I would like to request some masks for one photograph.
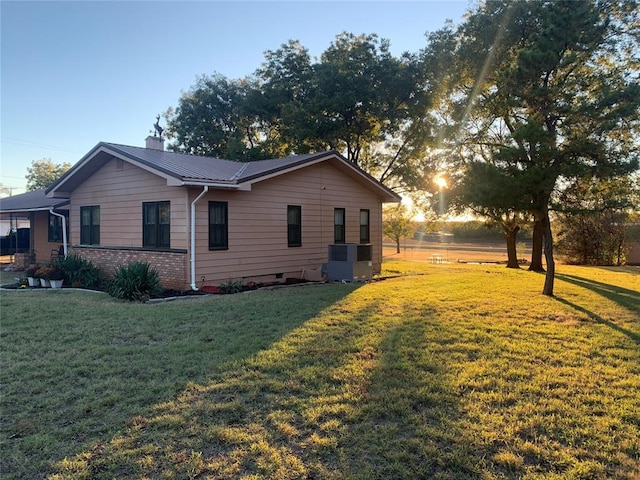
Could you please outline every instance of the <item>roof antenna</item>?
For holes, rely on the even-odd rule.
[[[162,134],[164,130],[159,124],[160,116],[161,115],[157,115],[156,120],[156,121],[153,126],[155,130],[155,132],[154,136],[162,138]]]

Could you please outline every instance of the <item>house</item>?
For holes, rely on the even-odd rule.
[[[300,277],[319,270],[328,261],[328,245],[336,243],[370,244],[372,271],[379,271],[382,259],[382,203],[400,201],[400,197],[334,151],[245,163],[165,151],[162,137],[149,136],[145,148],[100,142],[45,192],[51,201],[69,202],[69,246],[72,251],[88,259],[107,272],[112,272],[114,267],[134,261],[146,261],[158,271],[164,287],[177,289],[196,288],[203,284],[221,284],[231,279],[246,282],[283,281],[288,277]]]
[[[28,230],[28,251],[24,252],[19,249],[15,256],[14,264],[19,267],[25,267],[32,263],[46,263],[50,261],[52,252],[59,252],[60,246],[65,244],[64,239],[68,222],[62,222],[68,218],[68,208],[69,200],[65,198],[50,198],[46,196],[44,189],[34,191],[0,199],[0,220],[9,221],[9,225],[28,225],[28,229],[19,228],[18,232]]]

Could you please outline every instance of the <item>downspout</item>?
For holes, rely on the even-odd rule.
[[[61,218],[63,238],[63,244],[64,258],[66,259],[68,255],[67,235],[66,224],[66,217],[63,215],[55,212],[52,206],[49,211],[51,214]]]
[[[196,275],[195,268],[196,264],[195,241],[196,215],[196,203],[208,192],[209,188],[208,186],[204,186],[202,192],[195,198],[191,204],[191,211],[190,234],[190,269],[191,285],[191,289],[195,291],[198,290],[196,283]]]

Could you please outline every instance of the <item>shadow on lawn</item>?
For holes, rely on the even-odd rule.
[[[620,306],[632,312],[640,314],[640,292],[625,288],[573,275],[561,274],[557,274],[556,278],[590,290],[616,303]],[[603,324],[625,335],[638,344],[640,344],[640,334],[616,324],[589,310],[566,299],[559,297],[555,297],[558,301],[566,305],[587,315],[598,323]]]
[[[201,383],[232,362],[242,363],[254,357],[358,289],[362,285],[312,285],[274,291],[243,293],[242,302],[235,302],[229,297],[167,303],[162,305],[114,304],[109,300],[96,304],[79,295],[77,305],[68,291],[49,309],[87,309],[86,321],[68,324],[43,316],[40,324],[16,320],[15,326],[5,321],[3,342],[25,342],[19,335],[24,329],[34,329],[28,340],[36,344],[54,337],[58,343],[37,355],[33,362],[15,361],[3,372],[15,380],[0,401],[3,427],[0,437],[0,468],[2,479],[45,478],[51,461],[75,454],[88,445],[95,444],[82,455],[88,455],[88,464],[99,457],[98,452],[115,441],[106,439],[123,431],[127,422],[135,434],[138,420],[130,418],[142,411],[150,412],[162,410],[155,403],[175,398],[188,381]],[[70,469],[69,478],[76,478],[77,465],[69,461],[61,463],[63,471]],[[63,393],[39,398],[36,394],[50,390]],[[241,378],[249,373],[241,369],[233,372]],[[120,313],[115,320],[109,312],[112,307]],[[96,469],[88,478],[102,478]],[[52,318],[65,319],[64,315],[52,313]],[[85,325],[93,323],[96,327],[86,330]],[[112,478],[127,478],[117,472]],[[37,398],[23,403],[23,398]],[[306,300],[304,289],[310,292]],[[263,311],[270,311],[264,319]],[[189,396],[189,388],[182,396]],[[43,444],[34,449],[36,442]]]
[[[342,443],[344,456],[349,459],[342,472],[343,478],[441,478],[460,479],[479,478],[482,459],[475,453],[458,425],[461,415],[458,390],[453,384],[446,357],[437,351],[443,346],[434,341],[434,330],[441,331],[447,327],[431,312],[427,318],[420,317],[408,318],[403,313],[398,316],[406,320],[393,322],[376,349],[379,353],[359,409],[360,413],[356,422],[351,425]]]
[[[131,419],[126,433],[109,441],[97,443],[74,458],[58,462],[56,469],[61,478],[121,478],[138,476],[154,478],[171,474],[175,478],[191,478],[203,472],[218,478],[237,478],[253,474],[269,478],[299,478],[309,472],[324,478],[339,470],[342,462],[335,448],[347,422],[357,414],[358,372],[345,369],[346,357],[360,353],[356,343],[362,338],[361,327],[377,309],[373,300],[358,303],[357,307],[341,303],[336,297],[335,302],[297,326],[269,348],[216,373],[205,383],[191,384],[174,399],[155,406],[150,414]],[[356,376],[346,382],[344,375]]]
[[[175,479],[210,475],[214,478],[256,477],[277,479],[300,478],[428,478],[440,471],[450,478],[471,478],[477,476],[476,460],[454,425],[459,415],[455,389],[450,385],[442,351],[437,355],[424,348],[429,328],[441,329],[443,325],[427,326],[420,311],[407,321],[403,306],[390,301],[381,302],[366,288],[351,293],[349,302],[337,302],[284,337],[269,348],[215,375],[206,383],[189,385],[176,399],[156,406],[150,415],[131,419],[127,432],[105,443],[99,443],[71,460],[57,463],[60,478],[75,478],[84,475],[90,478],[157,477],[171,474]]]
[[[629,310],[640,314],[640,292],[633,290],[573,275],[563,274],[556,274],[556,278],[593,291]]]
[[[640,334],[620,326],[581,306],[560,297],[556,297],[556,300],[576,310],[586,314],[592,319],[598,323],[605,325],[612,329],[617,331],[627,336],[636,343],[640,345]]]

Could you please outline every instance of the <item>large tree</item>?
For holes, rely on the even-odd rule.
[[[544,252],[547,266],[543,294],[553,295],[555,266],[550,211],[551,198],[558,185],[587,175],[596,176],[622,175],[637,169],[640,87],[638,83],[638,10],[634,2],[594,1],[554,1],[534,0],[514,2],[506,0],[488,0],[471,13],[457,32],[459,42],[452,56],[452,92],[448,113],[458,129],[452,140],[463,165],[485,160],[521,186],[516,198],[507,203],[528,204],[526,210],[539,221],[544,239]],[[503,187],[497,182],[493,188]]]
[[[36,161],[32,161],[31,166],[27,168],[27,174],[25,177],[27,181],[26,187],[27,191],[32,191],[49,187],[54,183],[71,167],[70,163],[66,162],[59,164],[54,163],[50,158],[45,158]]]
[[[169,147],[174,150],[200,155],[247,161],[277,156],[280,152],[277,148],[274,156],[268,147],[272,144],[273,131],[262,121],[255,114],[259,98],[256,81],[249,79],[230,80],[218,73],[211,76],[202,76],[198,78],[195,85],[182,95],[177,108],[168,110],[166,116],[168,121],[166,133],[174,141]],[[251,104],[254,110],[248,109]]]
[[[376,35],[354,35],[342,32],[330,45],[317,62],[313,63],[306,49],[297,41],[291,41],[274,51],[266,51],[264,62],[251,79],[229,80],[221,76],[203,77],[182,97],[176,110],[168,112],[168,135],[173,140],[172,149],[241,160],[305,153],[327,149],[335,149],[377,179],[401,193],[415,191],[424,185],[428,167],[426,151],[432,138],[431,97],[436,87],[429,69],[421,68],[421,58],[407,53],[398,57],[391,55],[388,41],[379,39]]]

